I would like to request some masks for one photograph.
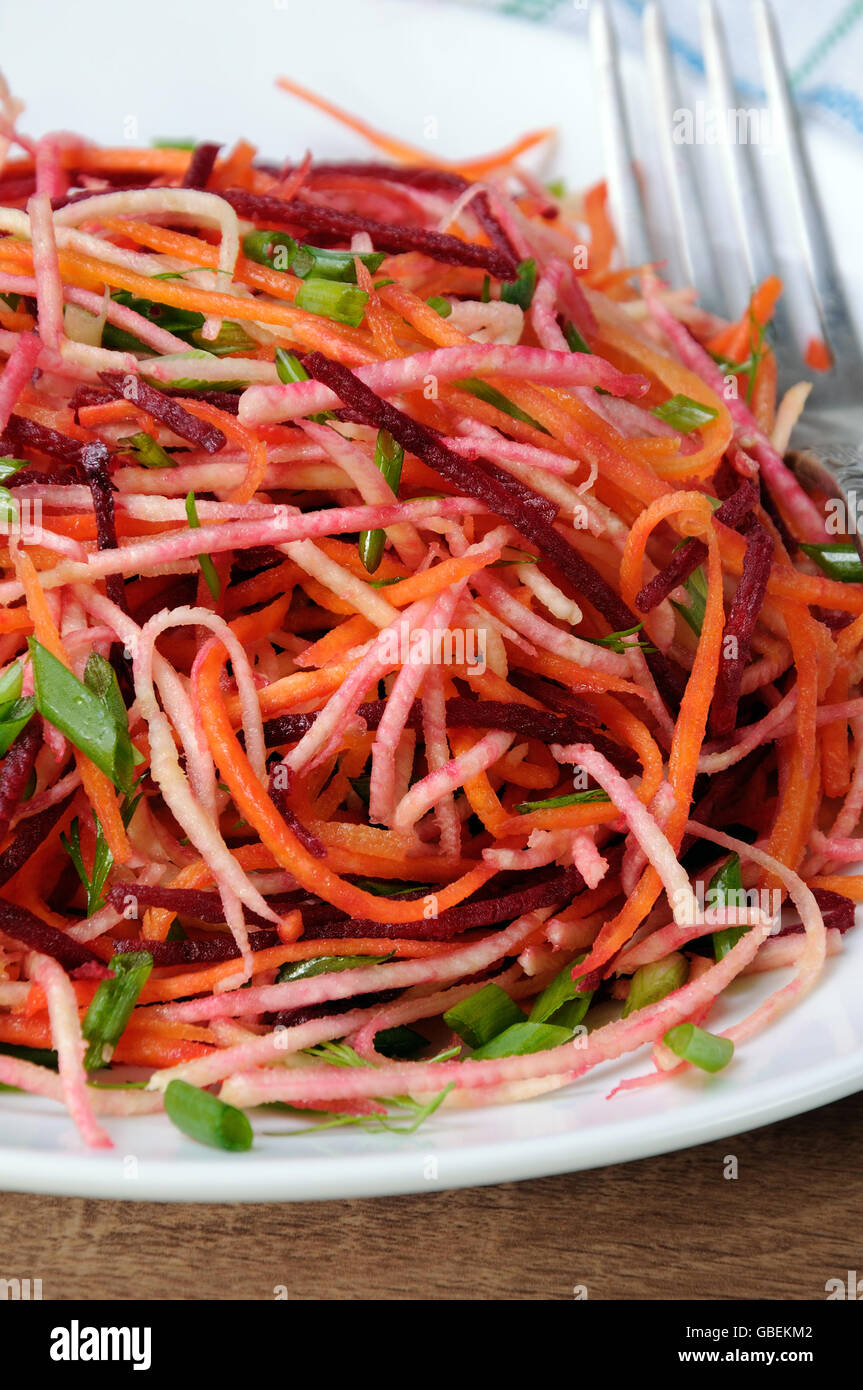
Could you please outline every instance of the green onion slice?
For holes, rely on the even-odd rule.
[[[610,801],[608,794],[601,788],[592,788],[582,791],[541,800],[527,801],[517,804],[515,810],[520,814],[527,814],[532,812],[550,810],[568,806]]]
[[[143,431],[139,431],[132,435],[119,438],[117,442],[123,450],[134,454],[138,463],[146,468],[155,469],[176,466],[175,460],[151,435]]]
[[[497,985],[490,983],[451,1008],[443,1016],[445,1023],[472,1048],[479,1048],[513,1026],[524,1022],[524,1013],[504,990]]]
[[[218,601],[221,589],[219,578],[212,559],[208,554],[199,554],[197,558],[205,581],[214,601]],[[187,495],[185,501],[185,508],[189,526],[193,529],[200,528],[201,523],[198,517],[194,492],[190,491]]]
[[[708,885],[707,896],[708,907],[714,909],[728,906],[735,907],[743,904],[743,885],[739,855],[735,852],[716,872]],[[712,941],[715,960],[720,961],[733,947],[748,930],[745,926],[726,927],[712,934]]]
[[[801,550],[815,562],[822,571],[831,578],[843,582],[863,582],[863,563],[853,543],[836,542],[819,544],[801,544]]]
[[[688,977],[689,969],[687,960],[682,954],[675,952],[657,961],[646,964],[638,969],[633,976],[623,1010],[623,1017],[657,1002],[683,985]]]
[[[510,1027],[473,1052],[471,1060],[480,1060],[519,1055],[525,1055],[558,1047],[570,1041],[572,1036],[572,1029],[547,1023],[532,1022],[525,1020]]]
[[[393,491],[397,495],[400,482],[405,449],[385,430],[380,430],[377,437],[374,458],[375,464]],[[379,529],[364,531],[359,536],[359,554],[365,569],[372,575],[379,566],[382,558],[385,540],[385,530]]]
[[[704,1030],[692,1023],[683,1023],[668,1030],[664,1036],[663,1041],[676,1056],[710,1073],[718,1072],[728,1064],[734,1052],[734,1044],[731,1039],[718,1036]]]
[[[168,1084],[164,1097],[166,1113],[178,1129],[198,1142],[229,1151],[246,1151],[252,1147],[253,1137],[251,1125],[244,1112],[223,1102],[209,1092],[183,1081],[175,1080]]]
[[[324,973],[337,972],[385,963],[391,959],[394,953],[378,956],[361,955],[353,956],[332,956],[287,962],[281,966],[276,977],[276,983],[283,983],[313,977]]]
[[[305,280],[295,296],[295,306],[307,311],[356,328],[362,323],[369,297],[367,293],[356,286],[316,277]]]
[[[145,951],[114,955],[109,964],[115,973],[113,978],[101,980],[82,1024],[83,1037],[89,1044],[84,1060],[85,1067],[91,1071],[108,1064],[153,967],[153,957]]]
[[[134,761],[134,751],[129,738],[127,716],[119,691],[107,690],[102,676],[90,678],[101,682],[97,691],[89,683],[82,683],[35,638],[27,638],[33,670],[35,704],[40,713],[62,733],[124,792],[130,791]]]
[[[682,394],[677,394],[652,409],[651,413],[682,433],[687,434],[716,418],[718,414],[717,408],[706,405]]]
[[[586,959],[583,954],[577,961],[567,964],[534,1002],[529,1015],[529,1023],[551,1023],[573,1030],[581,1023],[589,1008],[593,998],[593,991],[579,992],[580,976],[573,977],[573,966]]]

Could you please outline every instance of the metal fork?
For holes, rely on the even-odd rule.
[[[604,0],[592,0],[591,39],[611,212],[626,264],[665,261],[663,273],[674,287],[695,286],[704,307],[733,319],[741,315],[753,286],[771,270],[781,271],[768,229],[794,233],[789,293],[795,313],[779,312],[775,347],[781,386],[814,375],[814,386],[802,420],[794,432],[787,460],[797,473],[845,502],[848,526],[863,557],[863,354],[851,319],[793,99],[775,20],[767,0],[753,0],[753,16],[773,140],[783,176],[768,190],[749,141],[726,139],[717,145],[722,203],[711,208],[704,146],[676,141],[674,123],[682,108],[663,13],[657,0],[644,7],[643,34],[655,139],[654,155],[669,222],[663,233],[657,229],[635,159],[614,29]],[[715,0],[703,0],[701,23],[710,111],[734,113],[750,105],[737,99],[724,32]],[[814,374],[804,361],[800,330],[807,308],[806,299],[834,363],[828,372]]]

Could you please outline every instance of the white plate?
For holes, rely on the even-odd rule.
[[[65,0],[42,0],[39,5],[4,7],[0,19],[0,50],[9,81],[28,104],[26,130],[72,128],[104,141],[144,141],[167,135],[231,140],[244,133],[272,157],[299,156],[310,146],[318,156],[357,157],[368,153],[361,141],[272,88],[272,76],[284,71],[418,145],[456,156],[497,148],[522,129],[555,123],[562,133],[553,166],[578,185],[601,174],[586,52],[580,43],[550,30],[407,0],[213,0],[196,4],[87,0],[71,13]],[[353,1128],[275,1139],[259,1132],[291,1127],[282,1117],[256,1118],[256,1147],[240,1157],[207,1150],[183,1138],[164,1117],[108,1122],[117,1147],[110,1154],[86,1152],[66,1115],[52,1103],[13,1095],[0,1096],[0,1183],[8,1189],[120,1198],[198,1201],[345,1198],[498,1182],[624,1161],[731,1135],[829,1102],[863,1087],[863,934],[851,933],[809,999],[741,1049],[726,1072],[605,1099],[619,1078],[648,1070],[644,1054],[598,1069],[566,1091],[516,1106],[437,1114],[414,1137],[372,1135]],[[812,151],[832,210],[840,260],[855,270],[859,209],[847,191],[856,188],[857,151],[825,131],[815,132]],[[740,1017],[789,976],[776,972],[738,983],[717,1019]],[[427,135],[436,120],[438,139]]]

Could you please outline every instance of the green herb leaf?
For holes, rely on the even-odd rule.
[[[247,1116],[240,1110],[223,1102],[211,1093],[179,1080],[169,1082],[164,1095],[165,1110],[174,1125],[188,1136],[204,1144],[225,1150],[238,1152],[250,1150],[253,1140],[253,1132]]]
[[[459,388],[495,407],[512,418],[516,419],[533,427],[543,433],[549,433],[545,428],[489,383],[477,378],[467,378],[453,383]]]
[[[26,461],[8,457],[0,458],[0,482],[4,481],[15,474],[22,468],[28,466]]]
[[[688,605],[683,605],[672,599],[672,605],[697,636],[701,635],[702,627],[706,609],[707,587],[707,581],[702,567],[698,567],[686,581],[684,586],[689,594],[692,602]]]
[[[448,318],[452,312],[452,305],[449,300],[441,296],[433,296],[427,299],[426,303],[431,307],[443,318]]]
[[[211,556],[207,554],[198,554],[198,559],[203,576],[214,601],[218,601],[221,590],[220,582]],[[186,514],[190,528],[195,529],[199,528],[201,524],[197,513],[195,493],[191,491],[186,495],[185,506]]]
[[[517,804],[515,808],[518,814],[526,814],[537,811],[551,810],[574,805],[589,804],[595,802],[607,802],[611,800],[608,795],[602,788],[592,788],[586,790],[543,800],[527,801]]]
[[[584,639],[596,645],[600,645],[618,653],[622,654],[633,647],[638,646],[646,653],[652,653],[657,649],[638,639],[633,642],[626,642],[625,639],[635,636],[643,627],[643,622],[639,622],[630,628],[609,634],[599,638],[588,637]]]
[[[281,271],[289,270],[298,277],[304,279],[310,276],[339,282],[356,284],[355,259],[359,259],[373,275],[385,258],[385,253],[370,252],[366,253],[319,248],[300,243],[284,232],[265,230],[249,232],[243,239],[243,253],[247,258]]]

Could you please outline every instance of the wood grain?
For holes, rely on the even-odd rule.
[[[863,1171],[860,1160],[863,1094],[781,1124],[690,1150],[625,1165],[517,1184],[394,1198],[323,1203],[204,1206],[85,1200],[6,1194],[0,1200],[0,1250],[14,1253],[15,1275],[42,1279],[45,1299],[272,1299],[279,1284],[297,1299],[569,1300],[581,1284],[591,1299],[725,1298],[784,1299],[823,1298],[826,1279],[863,1269]],[[723,1177],[729,1154],[737,1158],[738,1178]]]

